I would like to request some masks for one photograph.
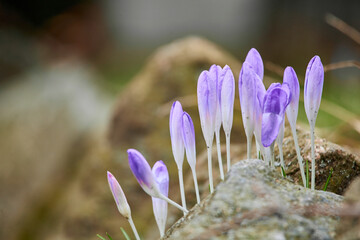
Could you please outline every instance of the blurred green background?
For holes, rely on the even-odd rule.
[[[0,239],[83,239],[96,238],[94,234],[109,231],[107,220],[101,223],[81,208],[68,208],[70,218],[76,222],[65,222],[60,217],[64,206],[72,205],[67,195],[76,196],[77,192],[74,183],[83,172],[109,168],[112,162],[125,165],[117,158],[117,151],[124,153],[125,149],[111,149],[99,139],[106,139],[105,134],[118,96],[135,75],[139,72],[155,49],[174,40],[191,35],[197,35],[213,41],[242,61],[250,48],[255,47],[261,54],[265,64],[266,83],[283,80],[281,69],[293,65],[302,86],[308,61],[315,55],[319,55],[326,69],[323,99],[317,121],[317,134],[350,149],[355,153],[360,153],[360,69],[360,1],[298,1],[234,0],[214,1],[202,0],[192,1],[144,0],[134,1],[112,0],[95,1],[77,0],[31,1],[5,0],[0,3],[0,179]],[[97,194],[107,194],[106,200],[98,200],[109,205],[108,212],[97,213],[105,220],[115,209],[105,181],[100,174],[98,183],[105,191]],[[300,103],[298,124],[308,128],[303,104]],[[81,189],[89,195],[95,194],[90,183],[81,185]],[[89,151],[94,144],[101,155],[94,157]],[[95,159],[88,164],[77,160],[91,156]],[[81,198],[85,207],[92,198]],[[77,219],[77,211],[83,213],[83,218]]]

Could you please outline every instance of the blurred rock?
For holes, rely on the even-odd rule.
[[[251,159],[241,161],[233,166],[226,179],[216,187],[214,194],[192,209],[190,213],[168,230],[167,235],[164,239],[281,239],[333,239],[335,226],[338,219],[336,215],[343,197],[332,193],[320,191],[313,191],[294,184],[283,178],[278,171],[274,171],[260,160]]]

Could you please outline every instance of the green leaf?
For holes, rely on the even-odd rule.
[[[310,188],[309,185],[309,166],[307,158],[306,160],[306,188]]]
[[[326,191],[331,177],[333,172],[333,168],[331,168],[330,171],[329,175],[326,182],[324,187],[323,190],[324,191]]]
[[[286,173],[283,167],[281,165],[281,169],[283,177],[287,178],[286,177]]]
[[[110,240],[112,240],[111,236],[106,232],[106,234]]]
[[[97,237],[98,237],[103,240],[107,240],[105,238],[98,234],[97,233]]]
[[[120,228],[126,240],[132,240],[130,238],[124,229],[122,227]]]

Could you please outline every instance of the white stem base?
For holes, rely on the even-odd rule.
[[[166,201],[167,202],[180,210],[184,212],[184,215],[188,213],[188,210],[185,208],[184,208],[172,200],[165,196],[161,194],[160,196],[159,194],[159,198]]]
[[[184,188],[183,177],[182,169],[178,169],[179,181],[180,190],[181,196],[182,205],[184,209],[188,208],[186,206],[186,201]],[[185,213],[184,214],[185,216]]]
[[[230,153],[230,133],[227,133],[226,136],[226,144],[227,160],[227,172],[229,172],[231,166]]]
[[[312,161],[311,165],[311,189],[314,190],[315,190],[315,145],[314,141],[315,135],[314,127],[311,127],[311,157]]]
[[[198,185],[196,173],[195,169],[193,169],[192,172],[193,177],[194,181],[195,190],[197,202],[199,205],[200,201],[200,197]]]
[[[220,175],[221,180],[224,180],[224,174],[222,160],[221,152],[220,139],[220,129],[218,132],[217,130],[215,134],[216,138],[217,151],[219,167]]]
[[[131,216],[128,218],[128,221],[130,225],[135,236],[136,240],[140,240],[140,238],[137,231],[134,223]]]
[[[251,157],[251,148],[252,138],[248,137],[247,138],[247,159],[250,159]]]
[[[301,155],[300,149],[298,143],[297,135],[296,131],[296,127],[291,127],[294,141],[295,146],[297,155],[298,162],[300,170],[301,176],[303,183],[303,184],[306,189],[306,179],[304,170],[304,166],[303,159]]]
[[[208,159],[208,167],[209,179],[210,193],[213,193],[214,189],[213,184],[212,167],[212,145],[208,146],[207,145]]]

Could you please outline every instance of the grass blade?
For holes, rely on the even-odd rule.
[[[287,178],[286,177],[286,173],[283,167],[281,165],[281,169],[283,177]]]
[[[333,172],[333,168],[331,168],[330,171],[329,175],[326,182],[324,187],[323,190],[324,191],[326,191],[331,177]]]
[[[306,161],[306,188],[309,188],[309,166],[307,158]]]
[[[124,229],[122,227],[120,228],[126,240],[132,240],[130,238]]]
[[[102,240],[107,240],[105,238],[98,234],[97,233],[97,237],[98,237]]]

